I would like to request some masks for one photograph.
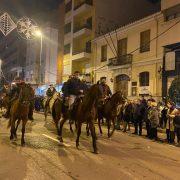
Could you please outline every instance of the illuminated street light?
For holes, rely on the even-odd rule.
[[[36,37],[40,37],[40,56],[39,69],[39,81],[41,84],[41,70],[42,56],[42,46],[43,36],[42,31],[38,29],[38,30],[35,31],[34,34]]]

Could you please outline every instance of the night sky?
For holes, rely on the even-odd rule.
[[[6,11],[8,12],[12,15],[16,17],[28,16],[29,17],[35,17],[39,18],[38,20],[42,21],[46,21],[51,20],[49,16],[47,14],[51,13],[50,12],[58,10],[59,3],[63,1],[64,0],[0,0],[0,9],[2,13],[2,11]]]

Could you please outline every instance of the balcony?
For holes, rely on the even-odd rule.
[[[132,64],[133,55],[132,54],[128,54],[126,55],[122,55],[122,56],[109,59],[109,67],[118,66],[126,65],[131,64]]]
[[[88,24],[86,24],[82,26],[78,26],[74,28],[74,33],[73,37],[76,38],[80,37],[85,36],[91,35],[92,29],[92,25]]]
[[[86,48],[82,50],[78,51],[74,51],[73,53],[72,60],[76,60],[80,61],[86,59],[90,59],[91,57],[91,43],[89,42],[87,43],[86,44]]]
[[[86,12],[92,9],[93,1],[94,0],[85,0],[80,3],[76,5],[75,4],[74,11],[74,16],[75,16],[84,12]]]

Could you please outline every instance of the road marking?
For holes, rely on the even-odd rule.
[[[60,144],[61,145],[65,146],[66,147],[70,147],[71,145],[64,143],[59,142],[59,140],[52,137],[48,135],[44,134],[41,134],[45,137],[47,137],[47,138],[52,140]]]

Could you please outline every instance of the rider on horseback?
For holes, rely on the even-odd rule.
[[[100,88],[103,93],[103,99],[105,100],[112,96],[112,93],[109,86],[106,84],[106,77],[101,77],[99,83]]]
[[[48,106],[50,101],[55,93],[57,92],[54,86],[51,84],[46,92],[47,98],[48,98],[46,104],[46,106]]]
[[[5,118],[9,118],[11,106],[14,101],[15,100],[17,99],[20,92],[21,87],[24,83],[24,81],[22,81],[20,77],[15,77],[15,78],[12,83],[11,86],[11,87],[10,91],[8,95],[10,100],[9,101],[8,108],[6,114],[4,116]]]

